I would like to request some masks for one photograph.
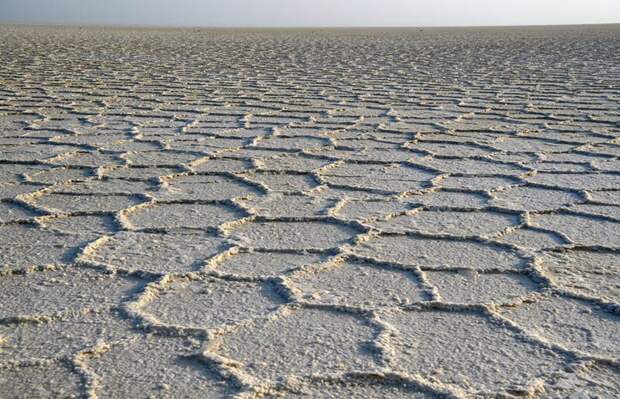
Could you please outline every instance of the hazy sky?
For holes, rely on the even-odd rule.
[[[620,23],[620,0],[0,0],[0,22],[71,24],[152,25],[177,26],[426,26],[559,24],[600,23]]]

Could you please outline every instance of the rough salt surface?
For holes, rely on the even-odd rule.
[[[428,398],[443,397],[619,397],[618,338],[620,207],[618,25],[580,27],[534,27],[513,29],[271,30],[179,30],[2,26],[0,30],[0,365],[0,397],[188,397]]]

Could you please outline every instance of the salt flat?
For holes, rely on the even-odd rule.
[[[139,397],[244,398],[619,397],[620,390],[620,26],[441,29],[332,30],[256,30],[61,28],[2,26],[0,34],[0,397],[53,397],[130,398]]]

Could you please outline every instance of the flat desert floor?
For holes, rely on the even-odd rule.
[[[0,397],[173,398],[476,398],[480,397],[611,398],[620,395],[620,25],[514,29],[256,30],[62,28],[0,26]]]

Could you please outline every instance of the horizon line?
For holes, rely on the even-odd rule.
[[[535,24],[494,25],[490,24],[486,25],[229,25],[195,25],[135,24],[79,23],[70,22],[50,23],[24,22],[0,21],[0,26],[21,26],[44,27],[66,27],[71,28],[75,27],[86,28],[122,28],[155,29],[159,28],[170,29],[282,29],[400,29],[473,28],[514,28],[537,27],[566,27],[575,26],[579,27],[592,26],[609,26],[620,25],[620,21],[616,22],[601,22],[569,23]]]

